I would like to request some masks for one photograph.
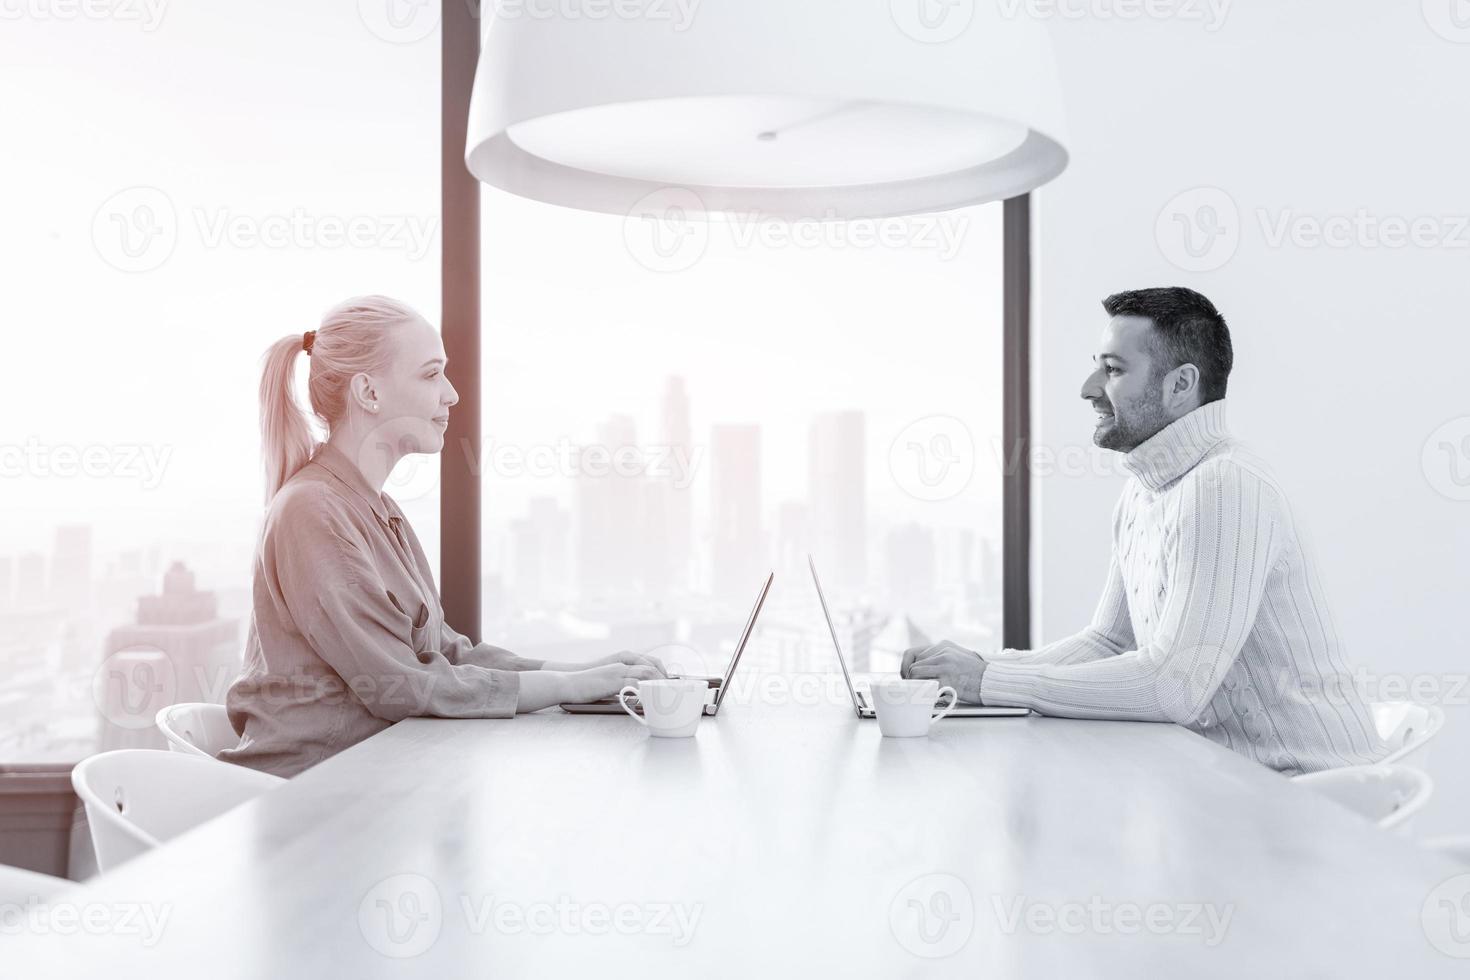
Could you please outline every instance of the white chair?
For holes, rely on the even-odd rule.
[[[1428,751],[1426,745],[1443,727],[1445,718],[1443,709],[1436,705],[1426,705],[1405,701],[1382,701],[1371,704],[1374,722],[1379,734],[1391,748],[1390,754],[1380,761],[1384,764],[1411,764],[1420,769],[1426,768]]]
[[[221,705],[209,703],[182,703],[164,707],[157,712],[155,719],[157,728],[164,736],[171,751],[214,758],[220,750],[237,747],[239,739],[228,718],[227,709]]]
[[[1409,820],[1426,805],[1433,791],[1433,782],[1422,771],[1399,765],[1371,765],[1336,768],[1292,777],[1292,781],[1321,793],[1372,821],[1382,828],[1406,835]]]
[[[1470,868],[1470,836],[1464,835],[1450,835],[1424,839],[1421,843],[1426,847],[1439,852]]]
[[[72,771],[72,785],[84,804],[99,871],[105,871],[285,782],[280,777],[191,755],[159,750],[118,750],[93,756],[79,763]]]
[[[74,883],[66,879],[6,865],[0,865],[0,907],[12,905],[21,906],[32,900],[44,900]]]

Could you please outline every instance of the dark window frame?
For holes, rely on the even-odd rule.
[[[441,282],[443,343],[450,362],[456,364],[455,379],[462,409],[452,414],[441,459],[440,589],[446,621],[477,644],[482,639],[481,570],[481,480],[476,451],[453,451],[450,447],[481,446],[480,185],[463,164],[469,104],[479,52],[479,4],[472,2],[444,4],[441,37]],[[1030,401],[1031,212],[1029,195],[1020,195],[1003,202],[1003,427],[1002,642],[1005,647],[1024,649],[1030,646],[1030,564],[1031,488],[1029,458],[1031,414]]]

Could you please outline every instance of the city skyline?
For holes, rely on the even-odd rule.
[[[491,534],[509,537],[509,545],[492,554],[485,567],[509,596],[633,600],[639,595],[694,594],[727,600],[739,598],[763,571],[815,552],[831,567],[829,586],[835,590],[877,593],[868,571],[871,562],[889,592],[893,582],[913,576],[892,569],[918,563],[920,580],[932,579],[938,552],[934,534],[947,531],[948,521],[918,521],[917,516],[941,513],[945,508],[925,500],[909,514],[869,515],[870,485],[894,482],[889,459],[871,460],[865,412],[855,410],[821,411],[806,426],[806,493],[774,500],[765,491],[764,427],[758,424],[712,422],[707,440],[695,441],[689,418],[691,398],[683,377],[669,376],[656,429],[666,441],[658,446],[702,461],[687,486],[679,482],[684,475],[665,471],[616,476],[580,466],[560,497],[550,493],[530,498],[525,509]],[[596,426],[598,450],[614,458],[623,450],[648,452],[635,417],[620,411]],[[995,559],[983,552],[984,535],[971,538],[969,563],[949,561],[950,570],[968,575],[973,564]],[[987,522],[979,511],[952,531],[975,532]],[[899,532],[909,536],[907,546],[888,540]],[[567,543],[575,545],[576,556],[568,558]],[[922,527],[929,536],[912,537]]]
[[[763,425],[712,422],[703,465],[695,470],[593,474],[580,465],[559,496],[533,496],[521,513],[500,513],[486,534],[506,547],[485,549],[486,637],[535,657],[576,661],[623,648],[662,652],[684,669],[717,670],[730,649],[754,585],[772,568],[781,574],[748,654],[748,671],[832,670],[836,665],[806,582],[805,555],[813,552],[824,569],[838,627],[854,670],[889,669],[912,637],[940,630],[979,648],[994,646],[1000,630],[999,534],[983,534],[980,513],[971,527],[870,514],[870,484],[894,479],[890,461],[872,459],[864,411],[817,412],[806,422],[806,494],[772,501],[765,492]],[[120,745],[146,744],[151,733],[123,731],[95,718],[102,705],[78,697],[107,657],[122,656],[113,674],[187,675],[182,659],[208,666],[215,682],[190,697],[222,698],[230,663],[239,664],[248,617],[249,569],[237,541],[221,562],[219,542],[109,550],[99,567],[92,524],[72,523],[53,527],[51,550],[0,555],[0,623],[10,640],[0,648],[0,664],[12,672],[0,691],[0,751],[30,757],[72,752],[100,741]],[[196,576],[180,562],[192,558],[211,570],[206,577],[228,607],[191,627],[197,642],[149,631],[154,588],[168,594],[192,595]],[[682,377],[669,376],[655,429],[670,448],[694,458],[701,445],[690,417],[693,398]],[[597,446],[613,458],[623,449],[644,449],[634,416],[615,412],[596,426]],[[415,523],[427,549],[438,554],[435,514]],[[423,516],[430,494],[405,501],[405,511]],[[175,596],[168,619],[190,603]]]

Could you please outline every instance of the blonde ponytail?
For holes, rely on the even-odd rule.
[[[408,305],[387,297],[374,295],[349,299],[326,313],[310,344],[309,399],[312,412],[328,433],[345,418],[348,408],[347,388],[352,377],[359,373],[374,373],[388,364],[392,356],[391,329],[423,318]],[[316,447],[308,416],[295,397],[295,366],[306,345],[304,335],[292,335],[275,342],[266,352],[260,389],[262,452],[265,474],[267,505],[291,476],[309,461]]]
[[[266,352],[260,387],[260,422],[267,505],[286,481],[311,458],[315,445],[307,418],[296,398],[295,370],[298,356],[304,352],[301,335],[292,335],[275,342]]]

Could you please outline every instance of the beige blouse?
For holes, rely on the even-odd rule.
[[[289,777],[409,716],[511,718],[516,712],[520,671],[543,665],[485,643],[476,645],[446,625],[433,577],[417,537],[392,499],[374,490],[354,464],[334,446],[321,445],[310,462],[288,480],[270,504],[257,551],[253,576],[253,610],[242,673],[230,688],[226,702],[231,723],[242,738],[238,747],[219,752],[218,759]]]

